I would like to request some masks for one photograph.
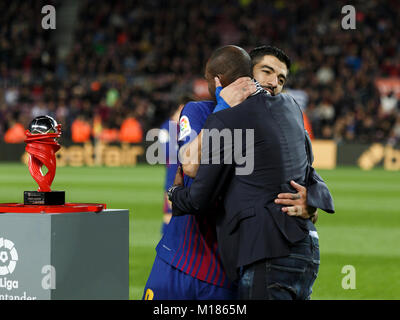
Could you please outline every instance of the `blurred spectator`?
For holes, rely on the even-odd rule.
[[[335,110],[333,106],[328,100],[324,100],[317,106],[316,111],[318,117],[320,122],[324,124],[332,125],[334,121],[335,115]]]
[[[25,138],[26,138],[24,126],[20,123],[16,122],[13,122],[10,127],[6,132],[4,136],[4,141],[7,143],[11,143],[15,144],[16,143],[20,143],[24,142]]]
[[[319,83],[324,84],[329,84],[334,78],[334,73],[332,69],[328,66],[321,66],[323,67],[319,68],[316,74],[316,75],[318,79]]]
[[[389,95],[383,96],[381,98],[381,103],[380,108],[381,106],[381,112],[383,116],[386,116],[393,113],[395,110],[396,112],[396,107],[398,102],[397,98],[394,93],[393,91],[392,91],[387,94]]]
[[[11,87],[13,88],[6,89],[5,91],[4,98],[6,103],[10,106],[15,106],[18,101],[18,97],[19,93],[17,88]]]
[[[138,143],[142,142],[143,136],[143,134],[141,126],[139,122],[131,115],[129,117],[124,120],[121,126],[119,137],[120,142],[134,143]]]
[[[84,116],[78,116],[73,122],[71,128],[72,141],[76,143],[84,143],[90,141],[92,129],[90,125],[86,120]]]

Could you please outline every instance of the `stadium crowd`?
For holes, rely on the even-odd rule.
[[[52,115],[63,124],[64,135],[72,137],[71,128],[75,121],[87,126],[87,139],[92,135],[108,141],[124,140],[130,142],[141,141],[146,130],[160,125],[176,105],[180,95],[193,91],[193,82],[203,76],[206,59],[215,48],[227,44],[236,44],[249,50],[262,44],[271,44],[283,49],[293,59],[287,88],[302,90],[308,95],[305,111],[309,118],[316,138],[344,141],[400,143],[400,109],[398,97],[393,93],[381,96],[375,84],[376,79],[382,77],[400,77],[400,21],[400,3],[395,0],[378,1],[370,0],[355,3],[357,23],[355,30],[343,30],[341,25],[343,1],[311,0],[286,1],[238,0],[234,1],[216,0],[201,0],[197,1],[175,0],[99,1],[87,0],[81,2],[72,47],[65,60],[58,59],[52,31],[41,29],[41,6],[45,4],[61,5],[61,1],[29,1],[18,0],[7,3],[1,1],[0,59],[0,138],[12,142],[33,117],[44,114]],[[123,139],[120,130],[127,118],[134,132]],[[8,131],[12,137],[7,138]]]

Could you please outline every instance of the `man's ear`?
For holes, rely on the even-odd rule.
[[[218,74],[217,76],[219,79],[221,83],[222,87],[226,87],[229,84],[227,80],[226,76],[222,75],[223,74]]]

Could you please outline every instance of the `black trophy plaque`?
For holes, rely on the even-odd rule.
[[[65,203],[65,191],[52,191],[48,192],[30,191],[24,191],[24,205],[64,205]]]

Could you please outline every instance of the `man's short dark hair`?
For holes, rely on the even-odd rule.
[[[275,56],[278,59],[282,62],[285,63],[288,70],[289,71],[291,65],[291,61],[284,51],[276,47],[272,46],[264,46],[266,45],[257,47],[250,51],[249,55],[250,55],[252,62],[252,66],[256,65],[264,56],[269,55]]]
[[[210,73],[214,76],[220,75],[224,77],[220,79],[223,86],[228,85],[240,77],[251,77],[251,67],[252,69],[251,60],[249,54],[242,48],[237,46],[231,45],[226,45],[228,46],[221,47],[215,50],[208,61],[207,66]]]

